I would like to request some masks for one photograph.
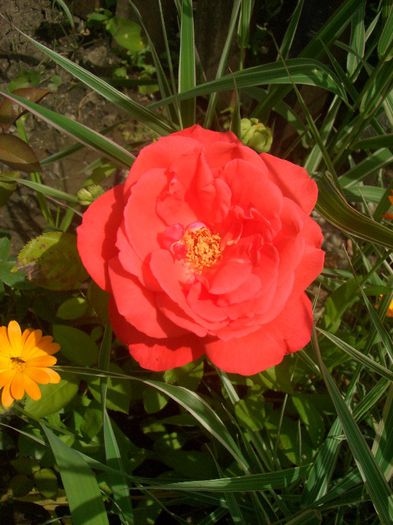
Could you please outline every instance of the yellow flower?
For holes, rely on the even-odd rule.
[[[2,387],[1,400],[2,405],[7,408],[11,406],[14,401],[22,398],[25,393],[34,400],[41,399],[41,392],[37,384],[59,383],[61,378],[58,373],[51,369],[57,360],[52,354],[56,353],[61,347],[54,342],[52,336],[43,336],[42,331],[38,330],[25,329],[22,334],[19,324],[15,321],[10,321],[8,327],[0,326],[0,390]]]

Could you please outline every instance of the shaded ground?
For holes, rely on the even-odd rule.
[[[124,145],[129,149],[133,148],[132,144],[136,130],[139,138],[141,133],[122,111],[117,109],[103,98],[92,92],[46,58],[38,51],[3,18],[0,18],[0,78],[1,88],[7,88],[10,82],[35,72],[39,85],[51,88],[53,92],[45,98],[44,104],[61,114],[85,124],[98,131],[122,123],[110,133],[115,141]],[[0,13],[19,29],[51,46],[56,37],[56,51],[64,54],[74,61],[92,69],[109,70],[119,58],[112,50],[109,38],[86,39],[84,33],[87,33],[84,19],[74,16],[76,24],[75,32],[70,30],[63,12],[53,8],[53,2],[46,0],[19,0],[15,2],[0,0]],[[14,254],[28,240],[42,231],[44,224],[34,196],[31,191],[19,186],[6,205],[0,208],[0,231],[9,233],[12,237],[12,247]],[[86,171],[89,165],[98,156],[94,151],[84,148],[63,160],[44,167],[42,177],[47,184],[72,193],[77,192],[86,176]],[[74,143],[72,139],[63,135],[35,117],[29,116],[26,122],[30,143],[40,160]],[[89,2],[84,3],[84,12],[89,8]],[[90,5],[90,12],[94,10],[94,5]],[[15,128],[11,128],[10,133],[15,132]]]

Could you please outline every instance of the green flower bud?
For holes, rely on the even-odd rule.
[[[90,205],[97,198],[104,193],[103,188],[99,185],[93,185],[95,184],[85,187],[81,188],[77,193],[77,197],[80,204],[86,206]]]
[[[253,149],[259,153],[271,151],[270,150],[272,143],[272,133],[270,129],[263,124],[259,122],[259,120],[255,118],[247,119],[249,118],[242,118],[240,126],[241,140],[244,144]]]

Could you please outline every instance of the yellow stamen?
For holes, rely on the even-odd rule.
[[[220,245],[221,241],[221,238],[219,234],[212,234],[210,230],[206,227],[200,227],[200,228],[187,230],[182,240],[187,250],[186,257],[187,260],[197,273],[201,273],[203,269],[212,267],[220,259],[222,252]]]

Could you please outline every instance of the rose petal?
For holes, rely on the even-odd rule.
[[[188,128],[182,130],[173,134],[172,137],[188,137],[193,139],[199,142],[205,146],[211,146],[211,144],[216,144],[217,142],[232,143],[238,144],[239,140],[231,131],[225,132],[219,132],[210,130],[202,127],[196,124]]]
[[[227,294],[237,289],[247,280],[251,273],[252,267],[250,260],[234,259],[230,259],[222,262],[219,267],[210,280],[209,292],[216,295]]]
[[[229,373],[235,373],[243,375],[252,375],[267,369],[281,362],[286,352],[286,346],[284,341],[275,338],[268,328],[262,327],[258,331],[240,338],[235,338],[228,341],[217,340],[206,343],[205,350],[207,357],[219,368]]]
[[[279,158],[263,152],[260,156],[268,169],[269,176],[274,184],[280,188],[284,195],[296,202],[308,215],[314,207],[316,203],[318,193],[318,189],[316,183],[309,176],[305,169],[288,161]]]
[[[138,181],[132,188],[130,196],[124,209],[124,224],[127,237],[139,259],[143,261],[148,254],[159,247],[157,235],[166,229],[166,224],[158,217],[156,209],[156,203],[161,193],[166,188],[167,180],[165,170],[161,169],[153,169],[142,175]]]
[[[180,315],[189,326],[194,325],[194,330],[198,331],[197,335],[201,336],[205,335],[207,330],[214,330],[220,327],[222,324],[207,321],[198,316],[190,307],[187,302],[176,273],[172,257],[167,250],[158,250],[152,253],[150,263],[151,271],[165,294],[160,294],[160,307],[170,319],[174,320],[174,316]],[[180,327],[184,325],[179,323]]]
[[[226,164],[223,175],[231,190],[232,194],[232,205],[238,205],[246,212],[252,208],[258,210],[264,218],[272,219],[276,219],[280,213],[283,203],[282,195],[278,187],[269,180],[267,170],[265,166],[259,165],[239,159]]]
[[[82,224],[77,229],[77,244],[79,254],[86,269],[94,281],[102,288],[108,290],[107,261],[117,253],[117,249],[115,245],[117,228],[121,220],[124,206],[123,199],[123,185],[118,185],[108,191],[91,204],[83,216]]]
[[[282,337],[287,346],[286,351],[290,353],[298,351],[308,344],[311,338],[312,327],[313,319],[311,302],[304,292],[298,295],[292,295],[281,313],[268,327],[277,337]]]
[[[136,278],[125,271],[122,267],[117,258],[113,258],[109,262],[108,266],[111,289],[119,312],[127,321],[135,326],[140,331],[152,337],[162,338],[179,335],[180,329],[171,323],[162,316],[158,310],[155,303],[155,294],[142,287]]]
[[[296,352],[302,348],[310,341],[312,326],[312,314],[311,303],[304,293],[295,297],[291,297],[282,313],[272,322],[262,326],[259,330],[246,336],[225,341],[217,340],[206,343],[206,354],[213,363],[227,372],[245,375],[252,375],[267,369],[280,363],[286,353]]]
[[[143,368],[154,371],[163,371],[185,365],[197,359],[202,355],[204,350],[200,340],[190,335],[179,338],[173,339],[160,343],[155,342],[148,343],[130,344],[129,351],[131,355]]]
[[[153,169],[160,168],[164,169],[169,168],[173,161],[179,157],[179,155],[185,154],[190,150],[195,149],[197,145],[196,141],[190,138],[181,135],[181,131],[166,137],[162,137],[157,141],[143,148],[139,153],[131,168],[125,183],[125,191],[127,194],[135,183],[147,172]]]

